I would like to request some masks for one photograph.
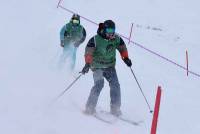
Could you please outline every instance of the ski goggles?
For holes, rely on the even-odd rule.
[[[105,32],[109,34],[114,34],[115,33],[115,29],[113,28],[107,28],[106,27]]]
[[[73,19],[72,22],[74,24],[79,24],[81,22],[79,20],[75,19]]]

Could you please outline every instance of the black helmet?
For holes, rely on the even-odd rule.
[[[103,29],[104,33],[104,34],[108,34],[113,36],[115,32],[115,23],[111,20],[107,20],[105,21],[104,22],[104,31]]]
[[[104,22],[104,28],[111,28],[115,29],[115,23],[111,20],[107,20],[105,21]]]
[[[73,14],[72,19],[71,17],[71,22],[75,24],[80,24],[80,16],[77,14]]]

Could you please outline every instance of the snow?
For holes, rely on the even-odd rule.
[[[86,40],[79,48],[77,52],[77,59],[75,71],[71,73],[67,70],[57,70],[56,65],[57,57],[61,54],[62,49],[59,45],[59,32],[62,26],[70,20],[72,14],[60,8],[57,8],[58,1],[38,0],[31,1],[21,0],[19,1],[13,0],[1,2],[0,9],[1,22],[0,29],[1,41],[0,50],[0,132],[2,134],[103,134],[145,134],[150,133],[152,114],[150,114],[147,106],[130,70],[123,62],[118,53],[116,67],[121,87],[122,97],[122,110],[124,114],[134,120],[142,120],[145,122],[140,126],[133,126],[119,121],[112,125],[108,125],[93,118],[82,114],[88,95],[93,84],[92,73],[90,72],[79,79],[73,87],[62,96],[59,100],[52,104],[51,101],[69,85],[78,75],[78,73],[84,65],[84,49],[87,42],[96,32],[97,26],[81,18],[81,23],[85,27],[87,34]],[[97,23],[102,22],[107,19],[112,19],[116,22],[117,32],[129,37],[131,23],[134,23],[132,40],[157,53],[172,60],[181,65],[186,67],[185,60],[185,51],[188,50],[189,58],[189,69],[194,72],[200,74],[199,66],[200,62],[199,52],[200,48],[199,44],[200,24],[199,6],[200,2],[197,0],[170,0],[166,1],[150,0],[126,0],[120,1],[108,0],[62,0],[61,5]],[[163,90],[157,133],[160,134],[197,134],[200,130],[199,116],[200,110],[200,86],[199,77],[191,74],[186,75],[186,71],[148,52],[133,44],[127,44],[130,57],[133,62],[133,69],[152,108],[154,104],[157,86],[160,85]],[[109,87],[107,82],[99,98],[98,105],[99,108],[109,111]],[[153,30],[153,28],[158,28],[162,30]]]

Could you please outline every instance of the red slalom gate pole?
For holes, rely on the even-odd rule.
[[[188,75],[188,51],[186,49],[186,60],[187,72],[187,77]]]
[[[161,94],[161,88],[162,87],[158,86],[157,92],[155,105],[154,110],[153,120],[152,121],[151,134],[156,134],[157,125],[158,121],[159,110],[160,108]]]

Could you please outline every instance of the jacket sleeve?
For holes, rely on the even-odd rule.
[[[64,34],[66,30],[66,26],[67,25],[63,26],[60,32],[60,41],[64,41]]]
[[[122,38],[120,36],[120,42],[117,48],[120,53],[121,57],[123,58],[121,59],[128,58],[128,53],[127,48]]]
[[[83,43],[86,38],[86,32],[85,28],[83,28],[82,33],[83,35],[79,42],[80,44]]]
[[[86,48],[85,49],[85,63],[87,64],[91,64],[93,60],[93,53],[95,49],[95,43],[94,38],[95,37],[91,38],[87,44]]]

